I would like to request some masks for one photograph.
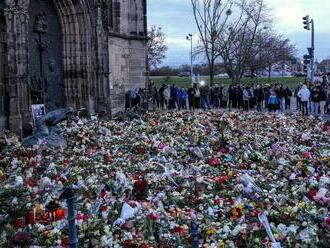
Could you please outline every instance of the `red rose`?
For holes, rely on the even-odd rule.
[[[303,155],[304,158],[310,158],[311,156],[312,155],[308,152],[304,152]]]
[[[315,190],[311,190],[307,193],[307,197],[311,200],[314,200],[315,195],[316,197],[317,191]]]
[[[106,191],[104,190],[102,190],[100,196],[102,199],[105,199],[106,195]]]
[[[326,217],[328,218],[325,218],[325,224],[330,227],[330,217]]]
[[[216,205],[220,205],[221,201],[221,199],[220,198],[216,198],[214,201],[215,206]]]
[[[68,238],[64,238],[62,241],[62,245],[66,247],[69,246],[69,239]]]
[[[156,213],[151,213],[147,215],[147,219],[148,217],[149,219],[154,221],[159,219],[160,217],[160,215]]]
[[[19,217],[21,218],[17,218],[15,222],[15,227],[18,228],[23,228],[25,225],[25,221],[23,217]]]
[[[107,206],[103,205],[105,206],[101,206],[100,209],[100,211],[103,212],[107,211]]]
[[[213,157],[211,157],[208,161],[207,163],[211,166],[213,167],[217,167],[220,163],[218,159],[219,158]]]
[[[222,184],[226,182],[228,180],[228,176],[226,175],[224,175],[220,177],[218,181],[218,182]]]
[[[145,153],[145,149],[142,147],[137,147],[137,152],[140,154],[144,154]]]
[[[37,185],[37,182],[35,180],[31,179],[29,179],[27,183],[27,184],[29,187],[33,187]]]
[[[34,160],[31,161],[31,166],[34,167],[35,167],[39,164]]]
[[[174,232],[181,236],[185,235],[184,234],[184,229],[182,227],[178,226],[177,225],[174,229]]]
[[[103,155],[104,161],[107,162],[111,162],[111,158],[109,154],[107,153]]]

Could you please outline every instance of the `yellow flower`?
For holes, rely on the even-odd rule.
[[[296,168],[302,168],[303,166],[303,162],[301,161],[299,161],[296,166],[298,167]]]
[[[207,236],[211,236],[211,235],[215,234],[215,230],[211,229],[208,229],[206,232]]]
[[[221,240],[220,240],[217,245],[217,248],[224,248],[225,247],[225,243]]]

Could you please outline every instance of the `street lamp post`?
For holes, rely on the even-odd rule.
[[[185,38],[188,40],[190,40],[191,44],[190,60],[191,64],[191,73],[190,71],[192,86],[193,84],[193,35],[191,34],[187,34],[189,35]]]
[[[311,48],[312,52],[311,61],[311,80],[313,84],[314,80],[315,66],[314,62],[315,58],[315,41],[314,34],[315,36],[314,25],[314,21],[315,20],[311,19]]]

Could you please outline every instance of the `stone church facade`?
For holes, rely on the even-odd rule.
[[[146,35],[147,29],[146,0],[0,0],[0,130],[7,129],[20,133],[24,125],[31,122],[31,104],[46,104],[46,111],[62,107],[72,107],[76,109],[87,109],[89,113],[107,112],[111,114],[123,109],[126,90],[145,87],[147,73],[146,58]]]

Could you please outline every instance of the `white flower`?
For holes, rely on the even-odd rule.
[[[17,205],[18,204],[18,200],[17,197],[14,197],[12,200],[12,205]]]

